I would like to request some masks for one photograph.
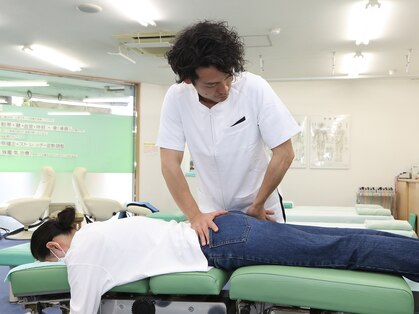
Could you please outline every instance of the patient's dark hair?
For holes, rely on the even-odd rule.
[[[75,207],[68,207],[58,213],[57,218],[51,219],[47,221],[37,228],[33,233],[31,240],[30,246],[32,255],[38,260],[44,261],[50,252],[46,245],[49,242],[55,237],[62,234],[70,234],[74,228],[73,229],[73,225],[75,220]]]
[[[178,77],[177,84],[189,79],[194,83],[197,78],[196,69],[200,67],[208,67],[212,66],[222,72],[232,75],[245,71],[244,48],[243,43],[238,34],[235,30],[228,28],[227,23],[223,21],[217,22],[206,20],[195,24],[185,29],[178,35],[172,48],[165,54],[172,69]]]

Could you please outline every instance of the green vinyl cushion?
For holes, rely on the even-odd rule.
[[[37,267],[34,262],[33,267],[12,271],[9,278],[14,295],[18,297],[21,296],[65,293],[71,291],[67,280],[67,269],[65,265],[56,265]],[[149,290],[148,279],[144,279],[115,287],[110,292],[118,292],[144,294],[148,293]]]
[[[69,292],[70,290],[67,280],[67,270],[65,265],[53,265],[55,266],[39,267],[33,267],[20,270],[16,270],[10,273],[9,278],[12,290],[15,296],[39,295],[57,293],[62,293]]]
[[[212,268],[207,272],[188,272],[168,274],[156,276],[150,278],[150,288],[153,294],[162,294],[185,295],[219,295],[222,289],[228,281],[228,274],[220,269]]]
[[[175,220],[177,222],[185,221],[188,219],[187,218],[181,211],[178,211],[174,212],[157,212],[146,215],[148,216],[146,217],[160,219],[167,221]]]
[[[315,268],[261,265],[244,267],[237,270],[231,275],[230,299],[237,299],[295,306],[304,306],[318,309],[356,313],[381,314],[413,314],[414,304],[412,291],[402,277],[391,275],[357,271]]]
[[[21,244],[1,249],[0,252],[0,266],[8,266],[12,267],[28,263],[34,262],[35,260],[30,251],[30,243]]]
[[[114,292],[144,294],[148,293],[150,289],[155,294],[168,294],[187,295],[191,294],[200,295],[218,295],[228,280],[227,274],[223,271],[218,269],[213,268],[206,272],[194,272],[176,273],[158,276],[118,286],[109,291]],[[10,273],[9,278],[13,292],[17,297],[21,296],[51,294],[66,293],[70,291],[67,279],[67,269],[65,265],[55,265],[37,262],[35,263],[22,265],[14,269]]]

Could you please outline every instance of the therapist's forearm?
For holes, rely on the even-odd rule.
[[[181,164],[183,157],[183,152],[161,148],[161,158],[162,172],[169,190],[177,205],[187,217],[191,224],[192,229],[194,229],[198,236],[201,245],[205,245],[209,243],[209,229],[211,229],[215,232],[217,232],[218,228],[214,222],[214,218],[227,212],[224,210],[219,210],[209,213],[201,213],[198,206],[189,189],[189,187],[181,169]]]
[[[187,217],[189,219],[200,213],[200,211],[196,202],[191,193],[188,185],[180,165],[181,164],[182,156],[177,155],[175,159],[170,151],[161,151],[161,157],[162,162],[161,167],[163,176],[166,182],[166,184],[171,194],[177,205],[181,210]]]
[[[264,177],[262,184],[259,190],[255,200],[253,204],[254,207],[263,208],[264,204],[268,198],[278,186],[281,182],[286,173],[290,166],[294,158],[294,152],[292,146],[291,139],[272,149],[273,154]]]
[[[190,219],[200,212],[197,204],[190,191],[189,187],[185,178],[180,168],[179,167],[179,171],[175,170],[175,169],[163,171],[163,175],[169,190],[177,205],[187,217],[189,219]]]

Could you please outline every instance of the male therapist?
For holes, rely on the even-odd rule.
[[[269,85],[263,78],[245,71],[244,48],[239,35],[224,22],[203,21],[186,28],[178,36],[172,48],[167,54],[168,62],[178,77],[177,84],[172,85],[167,92],[163,105],[157,144],[160,148],[162,172],[169,190],[178,206],[185,214],[198,235],[202,245],[208,244],[208,228],[219,231],[213,219],[229,210],[239,210],[259,219],[281,222],[286,221],[281,198],[277,188],[294,158],[291,137],[299,132],[300,128],[284,105]],[[196,169],[198,181],[198,202],[193,198],[181,168],[186,142]],[[266,153],[266,147],[273,151],[270,161]]]

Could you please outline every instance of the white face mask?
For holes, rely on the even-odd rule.
[[[53,250],[50,249],[50,251],[57,259],[57,261],[64,261],[65,256],[66,254],[62,248],[60,248],[61,252],[63,253],[63,257],[59,257],[55,254]]]

